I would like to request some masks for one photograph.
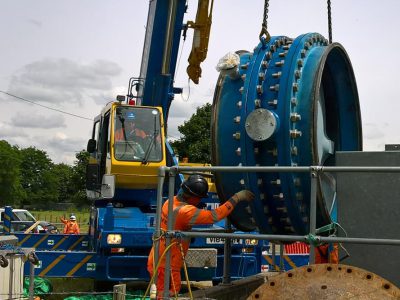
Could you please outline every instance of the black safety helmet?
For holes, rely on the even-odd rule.
[[[208,191],[208,184],[204,177],[198,174],[195,174],[191,175],[183,182],[181,186],[185,194],[192,196],[201,198],[205,198],[209,196],[207,195]]]

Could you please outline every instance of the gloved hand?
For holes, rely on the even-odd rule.
[[[254,200],[255,196],[251,191],[247,190],[244,190],[240,191],[235,194],[237,201],[238,202],[242,201],[246,201],[250,202]]]

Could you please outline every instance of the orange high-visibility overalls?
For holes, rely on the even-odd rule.
[[[63,233],[66,234],[80,234],[80,231],[78,223],[76,221],[72,221],[61,218],[61,220],[64,224],[64,229]]]
[[[174,230],[185,231],[190,231],[193,225],[198,224],[212,224],[217,222],[228,216],[233,210],[236,203],[232,198],[214,210],[207,210],[198,208],[185,202],[181,202],[175,195],[173,206],[173,216]],[[186,255],[190,243],[190,239],[180,239],[182,240],[173,239],[172,243],[177,242],[170,248],[171,254],[171,268],[170,291],[170,295],[175,295],[180,291],[181,285],[181,278],[180,273],[183,263],[183,259],[180,248],[180,243],[183,249],[183,254]],[[158,270],[156,270],[158,276],[156,285],[157,285],[157,294],[162,297],[164,288],[165,258],[166,254],[160,262]],[[162,207],[161,228],[163,230],[167,230],[168,214],[168,199]],[[151,277],[153,276],[154,268],[154,245],[149,255],[147,267]],[[165,238],[161,237],[159,245],[159,259],[166,249],[166,243]]]
[[[328,263],[337,264],[339,263],[338,252],[338,246],[337,242],[332,244],[324,244],[319,246],[315,248],[315,263],[318,264]]]

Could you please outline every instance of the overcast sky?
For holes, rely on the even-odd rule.
[[[116,94],[126,94],[129,77],[139,75],[148,6],[148,0],[0,0],[0,90],[5,91],[47,106],[91,119],[100,112],[103,105],[115,99]],[[397,31],[400,27],[400,1],[394,0],[373,1],[369,0],[332,0],[333,26],[333,40],[342,44],[349,54],[357,80],[362,116],[364,140],[364,150],[381,151],[387,143],[400,143],[400,138],[397,133],[400,103],[398,96],[400,61],[398,57],[400,42]],[[179,137],[177,127],[190,117],[198,106],[211,101],[218,72],[214,69],[220,57],[228,52],[242,49],[251,50],[257,45],[263,11],[263,0],[215,0],[208,58],[202,66],[203,74],[199,85],[190,84],[190,94],[186,74],[187,60],[191,45],[191,33],[183,46],[182,54],[177,73],[175,86],[184,88],[184,96],[177,96],[171,108],[169,121],[169,137]],[[0,138],[20,147],[34,146],[47,152],[55,162],[73,163],[76,152],[86,148],[92,125],[92,121],[66,115],[18,100],[0,93]],[[326,0],[270,0],[268,24],[271,35],[284,35],[294,38],[303,33],[318,32],[328,38]],[[186,20],[194,18],[198,2],[190,0]]]

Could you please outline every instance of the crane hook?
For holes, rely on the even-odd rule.
[[[267,29],[267,25],[266,27],[263,23],[261,31],[259,35],[260,42],[264,45],[263,46],[269,42],[271,37]]]
[[[268,14],[269,0],[265,0],[264,5],[263,19],[261,31],[259,35],[260,42],[265,46],[270,40],[271,37],[268,31],[267,26]]]

